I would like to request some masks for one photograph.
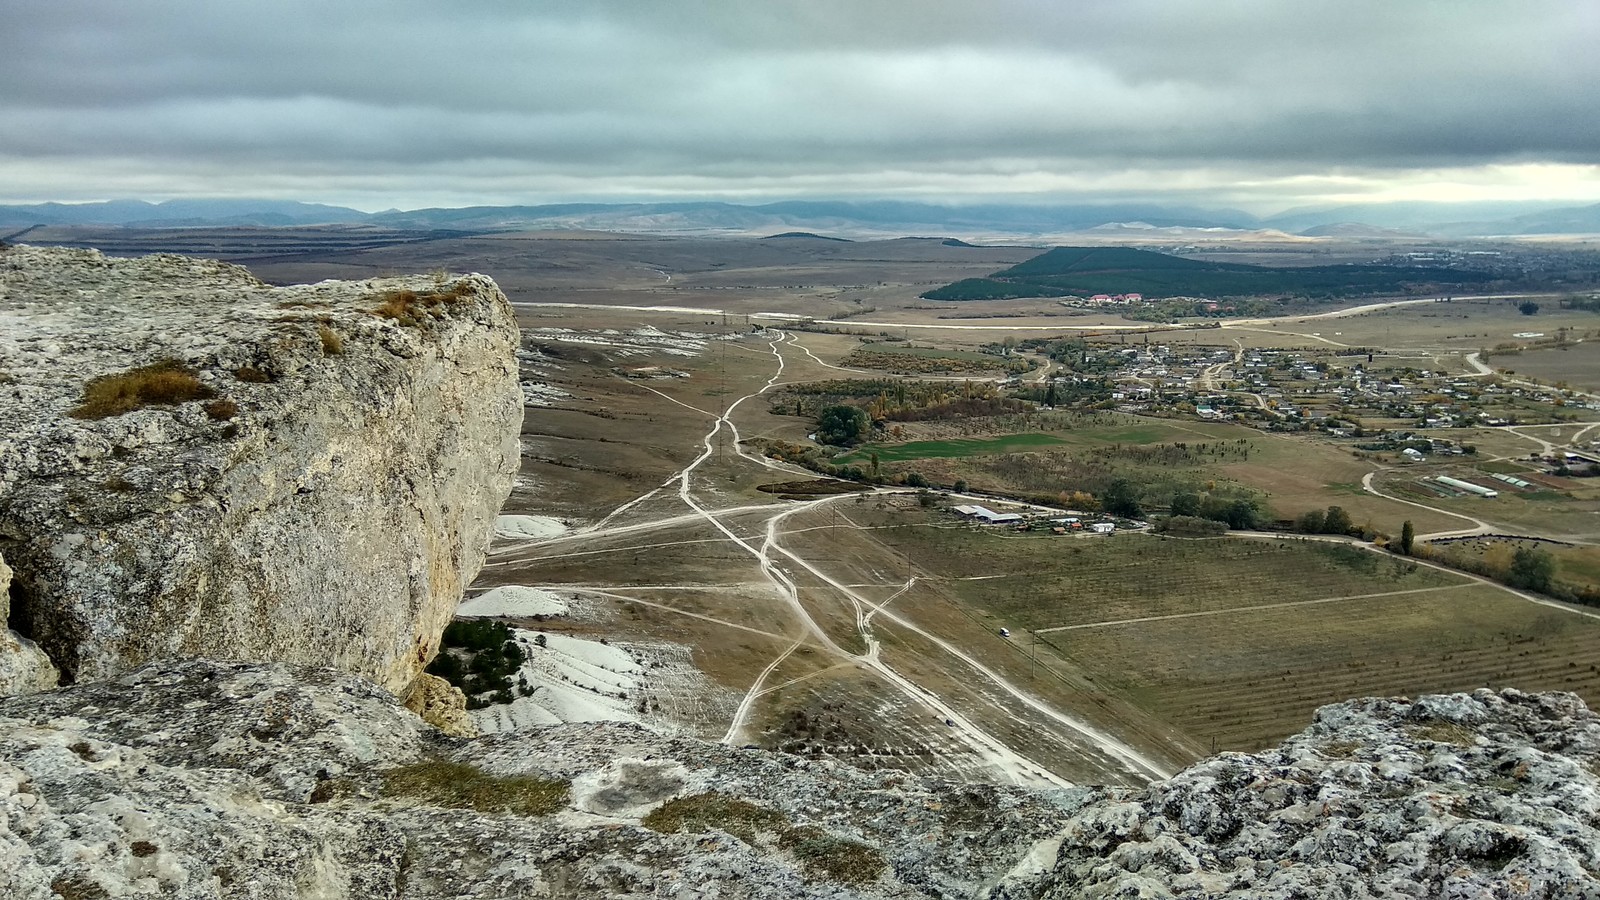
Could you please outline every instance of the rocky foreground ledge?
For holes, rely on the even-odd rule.
[[[959,784],[668,737],[627,725],[576,725],[467,741],[426,726],[373,684],[325,669],[190,661],[154,664],[113,680],[0,701],[0,896],[31,900],[64,897],[280,898],[891,897],[1579,898],[1600,896],[1600,719],[1572,695],[1489,691],[1407,700],[1365,700],[1325,707],[1310,728],[1273,752],[1220,755],[1148,790],[1040,790]]]
[[[518,337],[511,307],[490,278],[427,276],[271,288],[233,264],[171,256],[113,260],[94,251],[0,247],[0,555],[14,572],[9,607],[1,594],[0,695],[107,677],[154,659],[191,656],[326,665],[366,676],[392,691],[404,691],[436,651],[438,636],[483,559],[495,515],[512,487],[522,406],[513,357]]]

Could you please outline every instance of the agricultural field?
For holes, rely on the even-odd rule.
[[[1600,701],[1600,676],[1592,651],[1600,640],[1600,619],[1527,603],[1464,576],[1341,543],[1238,539],[1181,540],[1129,534],[1109,538],[1020,535],[964,526],[886,528],[875,533],[920,566],[945,574],[943,584],[972,614],[1012,629],[1021,642],[1035,634],[1041,660],[1076,672],[1120,699],[1170,723],[1190,745],[1245,750],[1268,746],[1300,727],[1315,707],[1337,696],[1464,690],[1487,685],[1570,690]]]
[[[1052,641],[1065,654],[1122,691],[1141,697],[1199,743],[1221,749],[1253,750],[1273,745],[1298,728],[1328,697],[1403,695],[1493,687],[1575,691],[1592,704],[1600,700],[1600,677],[1593,651],[1600,639],[1600,622],[1512,601],[1495,588],[1477,585],[1418,594],[1368,598],[1339,604],[1260,611],[1244,622],[1217,615],[1196,622],[1166,621],[1067,633]]]
[[[1516,373],[1553,384],[1560,383],[1590,391],[1600,391],[1600,341],[1589,340],[1578,343],[1569,343],[1558,346],[1526,351],[1517,354],[1493,357],[1496,365],[1513,369]],[[1596,320],[1593,327],[1600,328],[1600,315],[1590,314]]]
[[[1360,482],[1374,467],[1331,443],[1296,435],[1269,434],[1235,424],[1128,415],[1114,412],[1057,412],[1013,416],[920,422],[903,426],[904,441],[871,443],[837,460],[844,464],[859,464],[875,453],[886,474],[915,471],[936,485],[949,486],[960,480],[979,491],[1037,497],[1080,491],[1099,492],[1115,477],[1127,478],[1140,486],[1142,501],[1153,509],[1164,509],[1176,492],[1191,491],[1257,498],[1273,518],[1288,519],[1333,505],[1342,506],[1358,525],[1370,523],[1377,531],[1395,531],[1409,518],[1423,533],[1461,527],[1464,520],[1442,513],[1413,507],[1364,491]]]
[[[1600,484],[1594,479],[1543,479],[1549,484],[1535,484],[1533,489],[1522,490],[1506,485],[1496,498],[1484,498],[1443,487],[1432,480],[1442,473],[1451,473],[1476,483],[1502,485],[1472,469],[1452,466],[1385,470],[1374,482],[1385,493],[1423,503],[1434,509],[1453,513],[1458,517],[1450,527],[1460,529],[1463,523],[1480,522],[1485,530],[1505,534],[1525,534],[1567,541],[1591,543],[1600,537]]]

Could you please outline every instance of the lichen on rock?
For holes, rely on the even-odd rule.
[[[489,278],[473,275],[446,281],[420,277],[272,288],[235,265],[171,256],[113,260],[93,251],[9,247],[0,257],[0,415],[9,431],[0,445],[0,548],[17,574],[10,628],[39,644],[69,682],[105,678],[155,658],[176,657],[271,660],[335,666],[403,692],[436,651],[437,637],[483,560],[497,511],[512,487],[522,406],[515,365],[516,327],[508,302]],[[185,372],[201,391],[126,389],[103,417],[75,417],[91,384],[126,372]],[[377,313],[382,298],[397,290],[450,297],[407,325]]]

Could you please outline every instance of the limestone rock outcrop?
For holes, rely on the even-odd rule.
[[[90,251],[11,247],[0,250],[0,513],[0,550],[15,571],[8,626],[43,649],[68,683],[108,677],[154,659],[181,656],[333,665],[401,693],[436,651],[437,638],[483,559],[496,514],[513,484],[522,404],[515,367],[516,325],[506,298],[486,276],[418,277],[272,288],[232,264],[170,256],[115,260]]]
[[[1147,789],[1032,789],[964,784],[666,736],[624,723],[575,724],[462,741],[428,727],[375,684],[328,669],[193,660],[155,663],[111,680],[0,700],[0,897],[102,896],[399,898],[723,897],[1158,898],[1582,898],[1600,896],[1600,719],[1573,695],[1494,692],[1352,702],[1324,707],[1311,727],[1272,752],[1220,755]]]
[[[418,675],[402,699],[406,707],[428,723],[448,734],[458,737],[475,737],[480,733],[467,711],[467,700],[463,691],[442,678],[424,672]]]
[[[156,663],[109,681],[0,701],[0,896],[22,900],[136,895],[193,898],[393,898],[720,897],[725,898],[974,897],[998,880],[1022,850],[1058,829],[1086,790],[1031,793],[1022,789],[965,785],[662,736],[638,727],[607,722],[459,741],[425,727],[390,695],[359,679],[324,669],[188,661]],[[528,778],[553,793],[538,812],[482,810],[526,790]],[[686,824],[646,817],[674,799],[688,800]]]
[[[1236,898],[1240,900],[1288,900],[1292,898],[1600,898],[1600,719],[1574,694],[1479,690],[1471,694],[1361,700],[1322,707],[1310,728],[1270,752],[1218,755],[1143,791],[1102,793],[1082,808],[1059,834],[1055,862],[1038,877],[1006,886],[997,896],[1008,898]]]

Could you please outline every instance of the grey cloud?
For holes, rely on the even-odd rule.
[[[8,11],[9,51],[0,62],[0,195],[26,193],[15,181],[41,165],[152,172],[177,166],[299,173],[330,188],[428,169],[446,178],[486,164],[608,191],[631,179],[642,186],[693,175],[708,184],[815,178],[846,186],[874,173],[923,174],[934,191],[954,174],[1029,171],[1070,175],[1124,169],[1319,174],[1335,168],[1390,170],[1512,162],[1600,163],[1600,118],[1591,114],[1600,85],[1600,4],[1451,2],[1226,3],[896,0],[780,2],[422,2],[130,3],[72,0]]]

